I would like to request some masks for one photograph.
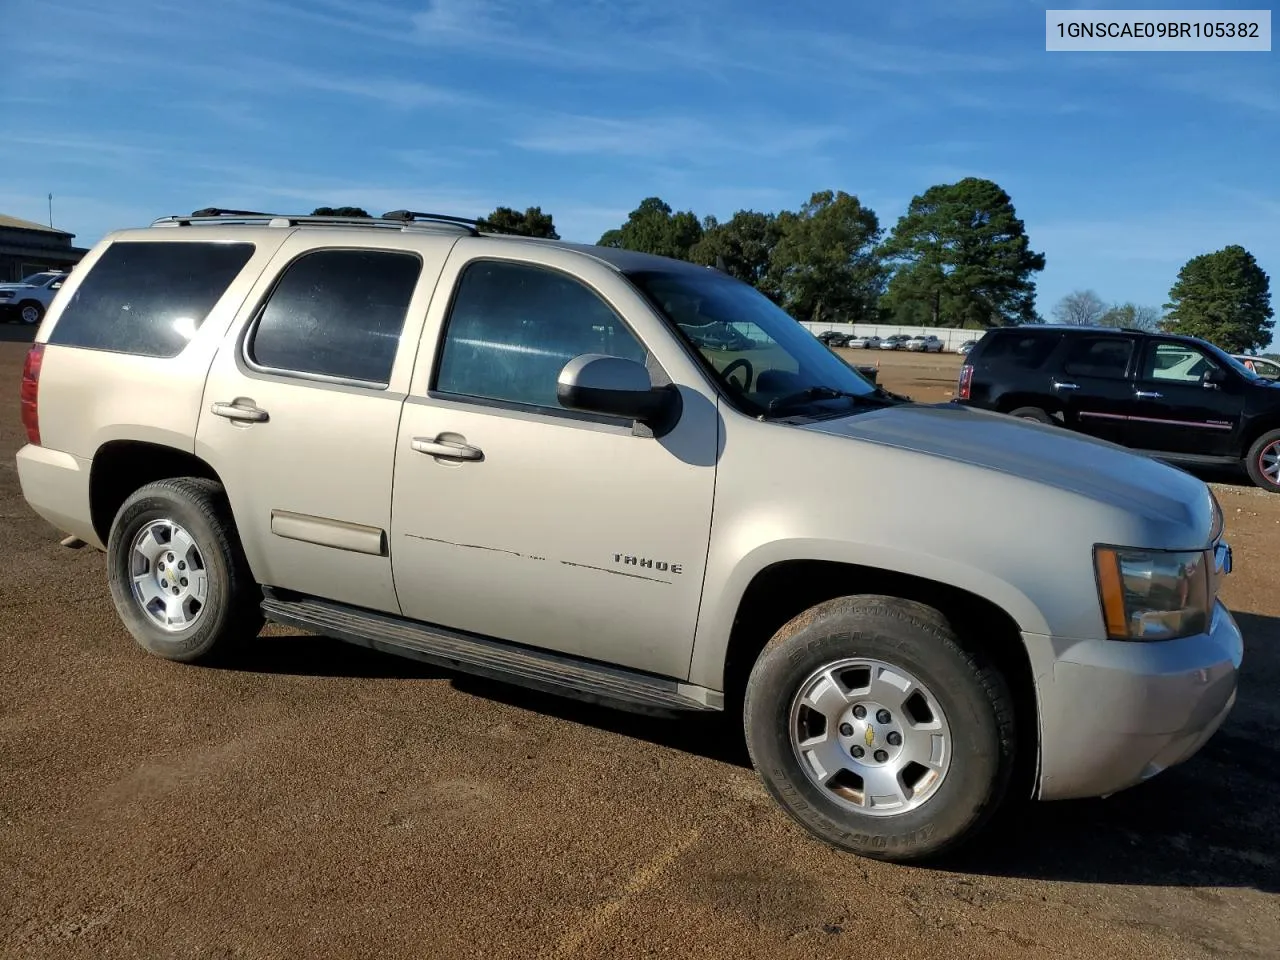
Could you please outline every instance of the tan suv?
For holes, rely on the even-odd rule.
[[[366,221],[212,212],[109,235],[86,256],[40,326],[21,387],[28,442],[17,455],[23,493],[35,511],[71,536],[103,550],[119,617],[144,648],[177,661],[221,656],[271,620],[459,669],[620,707],[661,713],[736,712],[761,779],[780,806],[821,839],[863,855],[907,861],[938,853],[974,835],[1006,798],[1057,799],[1112,794],[1190,757],[1219,726],[1234,702],[1242,636],[1216,594],[1231,562],[1218,503],[1199,479],[1107,443],[999,414],[907,402],[874,386],[763,295],[717,271],[624,250],[494,235],[469,222],[402,211]],[[831,489],[878,511],[830,512]],[[947,507],[921,514],[924,498]]]

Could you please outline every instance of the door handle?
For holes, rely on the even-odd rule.
[[[212,414],[235,421],[264,422],[269,419],[267,412],[255,406],[252,400],[239,398],[231,402],[214,402],[210,409]]]
[[[458,460],[473,461],[482,459],[483,453],[479,448],[463,443],[451,441],[443,441],[437,438],[416,437],[411,440],[411,447],[414,451],[432,456]]]
[[[1056,389],[1076,390],[1079,389],[1079,385],[1074,383],[1055,381],[1052,382],[1052,387]]]
[[[1162,398],[1162,394],[1158,392],[1137,390],[1135,395],[1140,398],[1144,398],[1157,399]]]

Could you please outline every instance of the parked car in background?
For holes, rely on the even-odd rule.
[[[905,334],[897,334],[885,338],[879,342],[878,348],[885,350],[895,350],[902,349],[906,343],[911,337]]]
[[[944,343],[935,335],[921,335],[910,337],[903,345],[903,349],[910,351],[923,352],[941,352]]]
[[[1244,355],[1232,355],[1248,369],[1267,379],[1280,379],[1280,362],[1268,358]]]
[[[878,348],[881,341],[879,337],[875,335],[854,335],[847,340],[845,346],[850,348],[871,349]]]
[[[45,271],[30,275],[18,282],[0,284],[0,319],[7,321],[16,321],[29,325],[38,324],[46,313],[55,295],[61,288],[68,275],[65,271]]]
[[[816,839],[863,856],[906,861],[934,857],[971,839],[1011,802],[1108,796],[1192,757],[1221,726],[1236,699],[1243,635],[1218,594],[1232,566],[1220,507],[1208,485],[1180,469],[1068,432],[947,404],[911,404],[875,387],[754,287],[719,272],[630,250],[491,234],[476,223],[402,211],[362,220],[207,211],[105,236],[84,258],[38,330],[22,373],[17,474],[26,503],[76,545],[104,550],[103,577],[122,625],[149,654],[177,662],[215,661],[258,639],[264,621],[559,695],[662,716],[723,715],[740,729],[765,792]],[[748,322],[766,348],[729,359],[697,331]],[[874,499],[877,509],[834,511],[813,478],[836,478],[853,501]],[[751,797],[724,818],[760,815]],[[230,673],[210,672],[199,683],[229,683]]]
[[[818,334],[817,339],[821,342],[829,347],[837,347],[844,346],[847,340],[849,335],[846,333],[838,331],[829,330]]]
[[[956,352],[961,355],[967,355],[978,342],[976,339],[971,339],[960,344],[957,348]]]
[[[698,326],[686,325],[686,332],[698,345],[726,351],[741,351],[753,349],[755,345],[754,341],[728,323],[716,322]]]
[[[959,374],[956,402],[1085,433],[1176,464],[1242,467],[1257,487],[1280,494],[1280,381],[1266,379],[1211,343],[1191,337],[1108,328],[1038,325],[989,330],[965,359]]]

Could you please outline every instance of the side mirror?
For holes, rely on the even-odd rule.
[[[1217,386],[1227,381],[1227,375],[1226,371],[1220,368],[1214,368],[1206,372],[1201,380],[1205,387]]]
[[[562,370],[557,381],[557,399],[564,408],[633,419],[651,425],[664,419],[678,402],[678,394],[671,388],[654,388],[645,365],[623,358],[598,354],[585,354],[572,359]]]

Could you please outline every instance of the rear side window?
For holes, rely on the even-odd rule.
[[[978,360],[983,364],[992,363],[1026,369],[1039,369],[1053,352],[1060,339],[1060,335],[1054,334],[1009,332],[988,337],[987,342],[979,348]]]
[[[172,357],[181,352],[255,251],[252,243],[122,241],[111,244],[90,270],[64,308],[50,336],[49,343],[155,357]]]
[[[411,253],[358,249],[335,249],[310,252],[293,261],[283,272],[267,300],[247,346],[248,359],[257,366],[276,371],[385,385],[390,379],[408,309],[421,269],[421,260]]]
[[[1134,349],[1134,341],[1130,338],[1108,337],[1079,337],[1070,344],[1064,363],[1064,372],[1071,375],[1110,378],[1124,378]]]

